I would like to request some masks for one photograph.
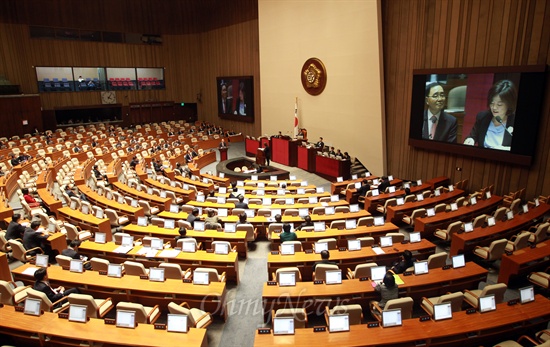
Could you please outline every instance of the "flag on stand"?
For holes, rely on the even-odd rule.
[[[296,138],[297,137],[299,133],[299,129],[298,124],[299,126],[298,113],[297,98],[296,96],[295,103],[294,121],[294,138]]]

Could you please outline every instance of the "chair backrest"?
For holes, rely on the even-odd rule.
[[[440,253],[433,254],[428,257],[428,268],[431,269],[442,268],[446,263],[447,256],[448,256],[446,252],[438,252]]]
[[[505,207],[500,207],[493,213],[493,217],[494,217],[496,221],[502,221],[506,219],[506,214],[508,209]]]
[[[395,232],[391,233],[387,233],[386,236],[391,236],[392,238],[392,243],[399,243],[405,240],[405,235],[398,232]]]
[[[237,225],[236,230],[237,231],[246,231],[246,240],[249,241],[254,241],[255,239],[254,230],[254,226],[251,224],[247,223],[245,224],[241,224]]]
[[[318,242],[323,243],[327,243],[328,250],[333,250],[337,249],[337,240],[334,238],[327,238],[323,239],[319,239]]]
[[[450,224],[447,229],[448,239],[451,239],[453,233],[458,232],[462,226],[463,223],[461,221],[457,221]]]
[[[176,279],[182,279],[183,273],[181,268],[179,264],[169,263],[160,263],[158,268],[164,268],[164,274],[165,278]]]
[[[117,310],[127,310],[136,312],[135,317],[135,322],[145,324],[147,324],[147,314],[145,309],[143,305],[138,303],[123,302],[119,302],[116,306]]]
[[[386,311],[392,309],[401,309],[401,315],[402,319],[410,319],[412,316],[412,310],[414,302],[414,300],[410,297],[403,297],[405,298],[392,299],[387,301],[384,307],[384,311]]]
[[[352,325],[358,325],[362,323],[363,314],[362,313],[362,309],[361,305],[357,304],[353,304],[351,305],[342,305],[333,307],[330,311],[331,314],[343,314],[347,313],[349,317],[349,324]]]
[[[11,287],[9,282],[2,280],[0,280],[0,303],[7,305],[14,305],[14,298],[15,294],[12,288]]]
[[[507,285],[503,283],[496,283],[498,284],[486,285],[479,296],[480,297],[482,297],[488,295],[495,295],[495,300],[497,304],[503,302],[504,298],[504,294],[507,288]]]
[[[315,268],[315,273],[314,271],[315,276],[315,280],[321,280],[325,281],[326,279],[326,271],[333,270],[337,270],[340,268],[336,265],[332,264],[318,264]]]
[[[59,254],[60,255],[56,255],[56,261],[60,266],[65,267],[70,267],[70,263],[72,258]]]
[[[415,218],[422,218],[426,216],[426,209],[422,208],[414,210],[412,214],[411,215],[411,219],[413,222]]]
[[[0,231],[0,251],[5,252],[3,253],[8,253],[8,251],[11,251],[11,246],[10,248],[7,240],[6,240],[4,231]]]
[[[53,308],[53,304],[44,292],[38,291],[34,289],[28,289],[27,292],[28,297],[41,300],[41,310],[42,310],[46,312],[51,312]]]
[[[69,304],[84,305],[87,307],[86,313],[87,317],[94,318],[98,318],[98,307],[92,295],[84,294],[79,294],[73,293],[68,296],[68,300]]]
[[[147,272],[143,264],[141,263],[129,261],[126,261],[123,263],[125,272],[128,275],[140,276],[141,275],[147,275]]]
[[[325,213],[325,207],[314,207],[312,211],[312,214],[320,215],[324,215]]]
[[[284,245],[289,244],[293,244],[294,246],[294,251],[297,252],[301,252],[303,248],[302,247],[302,243],[299,241],[285,241],[281,244]]]
[[[529,239],[531,235],[531,233],[527,231],[523,231],[518,235],[514,241],[514,251],[519,250],[525,248],[529,245]]]
[[[359,218],[357,225],[357,227],[364,226],[365,226],[369,227],[374,225],[374,218],[371,216],[367,217],[363,217]]]
[[[291,216],[295,217],[299,216],[299,210],[297,209],[286,209],[283,214],[285,216]]]
[[[281,309],[277,310],[274,316],[274,318],[286,317],[293,317],[294,319],[294,327],[297,328],[306,328],[307,322],[307,314],[305,309],[303,308],[289,308],[287,309]]]
[[[276,270],[276,281],[279,282],[279,274],[282,272],[291,272],[295,274],[296,283],[297,282],[301,282],[302,278],[301,275],[301,273],[298,267],[283,267],[285,268],[280,268]]]
[[[343,230],[345,229],[345,220],[333,220],[330,225],[330,229],[334,229]]]
[[[375,239],[372,237],[358,237],[360,238],[356,238],[361,241],[361,247],[365,247],[372,246],[374,243]]]
[[[488,217],[484,214],[478,216],[476,216],[473,221],[473,226],[474,228],[478,228],[483,226],[487,218]]]
[[[534,243],[538,243],[546,239],[547,237],[548,230],[550,226],[550,222],[545,222],[537,227],[537,229],[534,234]]]
[[[14,240],[8,240],[9,245],[11,246],[12,252],[12,257],[20,261],[25,263],[29,261],[25,255],[26,250],[21,242]]]
[[[354,272],[354,278],[362,278],[364,277],[371,278],[371,268],[377,266],[379,266],[374,262],[369,262],[371,263],[360,264],[356,265]]]
[[[90,259],[90,262],[93,270],[96,271],[108,271],[108,267],[110,263],[108,260],[95,257],[94,257]]]
[[[488,258],[485,260],[491,261],[496,260],[501,258],[505,250],[508,240],[506,239],[500,239],[492,242],[489,247],[488,254]]]
[[[203,272],[207,272],[209,276],[209,282],[220,282],[220,277],[216,269],[210,268],[205,268],[199,267],[194,270],[196,271]]]
[[[464,295],[463,293],[459,291],[460,292],[451,293],[440,296],[439,299],[437,303],[451,303],[451,307],[453,312],[456,312],[461,311]]]

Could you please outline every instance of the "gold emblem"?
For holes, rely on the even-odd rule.
[[[311,95],[319,95],[324,89],[326,85],[326,70],[323,63],[319,59],[315,58],[309,58],[304,64],[302,68],[302,72],[301,76],[302,84],[307,93]]]

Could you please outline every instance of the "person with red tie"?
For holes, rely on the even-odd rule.
[[[457,123],[456,118],[448,114],[443,111],[446,103],[446,95],[442,85],[437,82],[432,82],[426,86],[425,93],[425,100],[427,108],[424,112],[423,126],[422,131],[422,138],[430,140],[441,141],[455,143],[457,135]]]

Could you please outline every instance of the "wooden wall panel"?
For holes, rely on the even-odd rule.
[[[385,0],[383,4],[383,24],[387,138],[388,170],[394,176],[413,179],[448,175],[453,182],[468,178],[471,190],[494,184],[498,195],[526,187],[526,197],[531,198],[540,194],[550,195],[550,149],[546,142],[550,135],[550,78],[547,83],[538,137],[537,153],[531,166],[525,167],[482,160],[464,156],[416,149],[408,145],[409,122],[413,69],[432,68],[550,64],[550,4],[546,1],[522,0],[488,0],[484,1],[466,0]]]

